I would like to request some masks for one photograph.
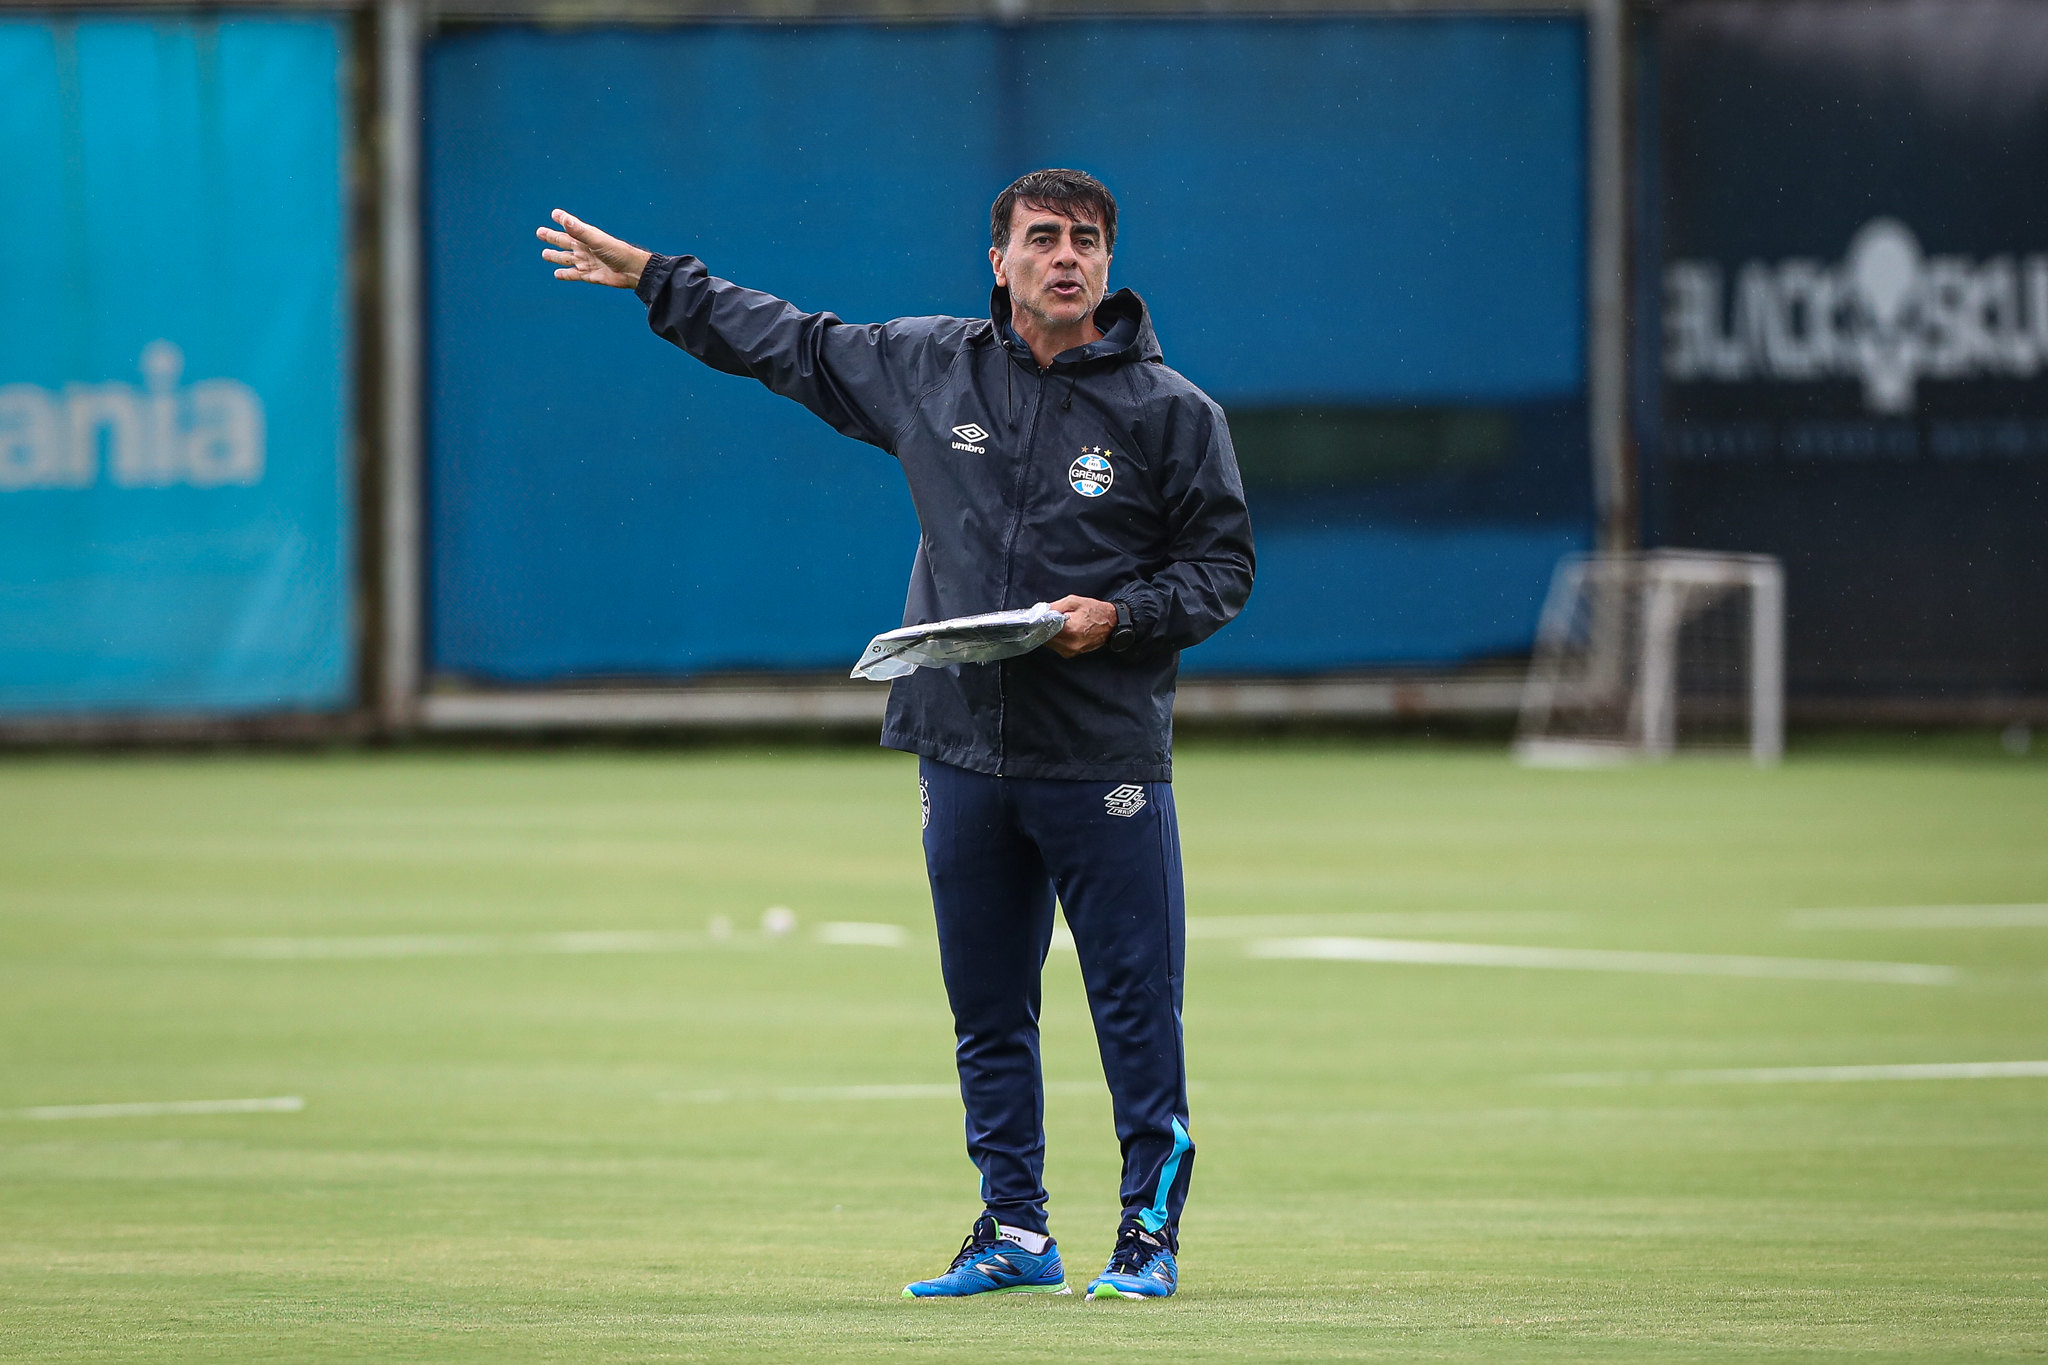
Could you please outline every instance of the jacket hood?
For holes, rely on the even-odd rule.
[[[1094,313],[1094,321],[1103,334],[1099,341],[1061,353],[1054,365],[1083,363],[1104,360],[1163,362],[1163,356],[1145,304],[1133,290],[1124,287],[1105,298]],[[997,338],[1012,355],[1037,364],[1013,328],[1010,294],[1006,287],[996,285],[991,291],[990,314]]]

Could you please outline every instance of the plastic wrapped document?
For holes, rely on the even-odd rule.
[[[985,663],[1030,652],[1060,632],[1067,617],[1042,601],[1031,608],[983,614],[900,628],[873,637],[850,676],[882,681],[906,675],[921,667],[941,667],[958,663]]]

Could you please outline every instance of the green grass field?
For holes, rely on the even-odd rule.
[[[1492,747],[1347,742],[1184,746],[1179,785],[1192,911],[1187,1016],[1199,1161],[1184,1230],[1184,1292],[1163,1305],[1091,1305],[1077,1298],[905,1304],[899,1286],[943,1266],[975,1210],[921,870],[912,761],[862,750],[9,759],[0,778],[0,1359],[29,1361],[1222,1360],[1944,1360],[2048,1355],[2048,1078],[1673,1082],[1670,1071],[2048,1060],[2048,762],[2006,758],[1989,739],[1808,747],[1777,772],[1706,762],[1594,774],[1519,771]],[[1115,1146],[1071,952],[1048,965],[1047,1052],[1054,1227],[1077,1279],[1100,1267],[1115,1221]],[[1275,959],[1252,955],[1259,938],[1307,936],[1951,965],[1947,984],[1802,978],[1660,972]],[[301,1112],[34,1116],[52,1106],[290,1096]],[[825,923],[903,926],[901,947],[820,941]],[[2029,905],[1896,921],[1795,911]],[[779,941],[757,930],[766,906],[794,908],[800,928]]]

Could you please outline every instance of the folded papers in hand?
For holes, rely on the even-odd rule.
[[[1065,615],[1042,602],[1030,608],[997,612],[904,627],[875,636],[850,674],[854,678],[885,680],[907,675],[919,667],[940,667],[960,663],[986,663],[1030,652],[1060,632],[1066,620]]]

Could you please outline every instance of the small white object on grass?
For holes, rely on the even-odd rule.
[[[794,910],[784,906],[773,906],[764,911],[761,918],[761,929],[764,935],[773,938],[787,937],[795,931],[798,921]]]

